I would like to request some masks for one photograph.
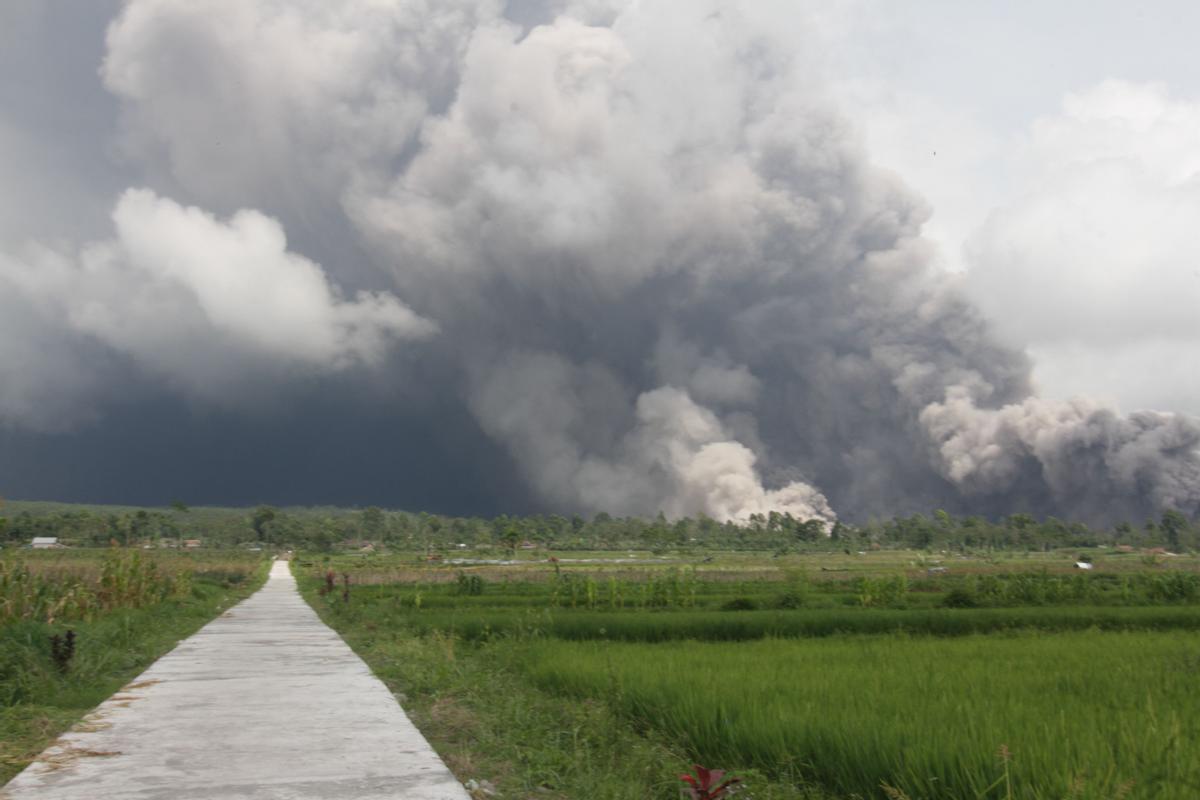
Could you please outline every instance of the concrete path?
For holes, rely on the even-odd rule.
[[[201,629],[101,706],[0,791],[0,798],[11,800],[208,799],[469,800],[468,795],[408,719],[388,689],[301,598],[285,562],[274,563],[267,586]]]

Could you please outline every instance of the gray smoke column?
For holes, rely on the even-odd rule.
[[[920,413],[921,423],[936,447],[935,462],[941,472],[970,497],[1011,494],[1034,474],[1042,481],[1056,509],[1076,517],[1089,517],[1100,508],[1129,519],[1150,509],[1179,508],[1195,513],[1200,475],[1200,426],[1179,416],[1143,411],[1124,417],[1088,401],[1054,402],[1032,398],[996,409],[977,408],[968,388],[950,387],[944,402],[931,404]]]
[[[1149,412],[1123,417],[1088,402],[1052,403],[1033,398],[1026,357],[998,343],[951,277],[933,272],[920,229],[928,210],[892,176],[874,168],[804,60],[803,15],[791,3],[545,3],[514,22],[497,2],[235,1],[198,6],[183,0],[131,0],[111,27],[103,77],[123,106],[125,148],[160,195],[133,196],[219,231],[221,225],[283,228],[303,242],[340,243],[318,266],[289,251],[278,234],[269,250],[284,270],[299,262],[317,284],[384,275],[390,290],[343,302],[333,289],[317,291],[328,355],[296,361],[375,360],[384,341],[412,357],[387,366],[400,381],[414,362],[432,365],[418,380],[443,403],[467,408],[484,433],[505,446],[546,505],[557,510],[743,518],[772,509],[828,520],[946,507],[952,511],[1062,513],[1095,520],[1146,514],[1168,505],[1200,512],[1200,426],[1184,417]],[[242,337],[263,348],[263,331]]]

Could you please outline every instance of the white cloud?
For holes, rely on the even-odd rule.
[[[1024,190],[1014,202],[995,211],[971,242],[968,287],[975,298],[1008,340],[1029,346],[1038,357],[1036,375],[1044,390],[1053,395],[1081,392],[1113,397],[1128,408],[1191,397],[1176,410],[1200,413],[1200,401],[1190,369],[1179,367],[1200,360],[1200,193],[1200,104],[1172,98],[1161,85],[1108,82],[1066,97],[1060,114],[1035,121],[1019,158]]]
[[[288,375],[324,372],[380,362],[394,339],[429,337],[436,328],[390,295],[361,292],[352,300],[343,299],[318,264],[287,250],[284,233],[278,222],[255,211],[240,211],[225,222],[198,208],[181,206],[146,189],[125,191],[114,209],[115,238],[85,246],[78,255],[65,255],[41,246],[29,247],[20,257],[0,259],[0,279],[33,315],[63,339],[67,333],[123,354],[192,396],[227,403]],[[0,350],[0,368],[7,376],[8,414],[18,417],[31,413],[26,400],[46,393],[42,370],[29,370],[30,357],[11,345]],[[50,383],[63,390],[62,403],[79,402],[77,381],[65,381],[58,372]],[[29,335],[19,316],[0,321],[14,340]]]
[[[921,234],[937,245],[932,254],[936,266],[956,273],[965,270],[963,243],[967,233],[975,229],[994,206],[1005,182],[1004,170],[1007,159],[1004,138],[988,128],[970,109],[944,103],[920,93],[894,86],[878,79],[862,79],[840,82],[837,94],[860,126],[872,161],[895,172],[929,204],[932,215]]]

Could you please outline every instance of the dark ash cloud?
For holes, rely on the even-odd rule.
[[[743,517],[772,509],[828,519],[929,509],[1068,514],[1090,520],[1140,516],[1169,505],[1200,512],[1200,426],[1184,416],[1147,412],[1125,418],[1086,400],[1054,404],[1032,395],[1028,359],[1000,343],[952,278],[933,271],[920,231],[928,210],[892,176],[877,170],[802,59],[803,46],[772,23],[792,6],[735,9],[721,3],[540,3],[515,11],[490,2],[223,2],[200,7],[175,0],[131,0],[110,25],[100,76],[120,115],[109,130],[111,158],[132,176],[107,198],[111,230],[0,241],[0,287],[25,311],[0,320],[6,341],[46,341],[44,360],[0,344],[0,418],[8,427],[0,463],[62,463],[62,452],[108,447],[117,429],[133,453],[154,427],[138,425],[104,373],[89,373],[93,350],[120,363],[179,431],[170,441],[194,461],[171,486],[193,481],[220,496],[217,455],[235,434],[257,444],[255,469],[279,469],[279,483],[255,473],[261,499],[355,500],[428,507],[461,495],[461,507]],[[53,427],[78,426],[55,440],[15,431]],[[49,477],[15,484],[42,496],[56,491]],[[373,400],[366,414],[339,387]],[[393,436],[406,444],[402,461],[386,447]],[[252,473],[242,460],[221,479]],[[296,448],[314,430],[316,447]]]

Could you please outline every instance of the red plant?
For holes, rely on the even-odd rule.
[[[684,790],[692,800],[717,800],[731,795],[733,791],[731,787],[735,784],[740,782],[740,778],[731,778],[721,782],[725,774],[724,770],[710,770],[696,763],[693,767],[695,774],[683,774],[678,777],[689,786]]]

